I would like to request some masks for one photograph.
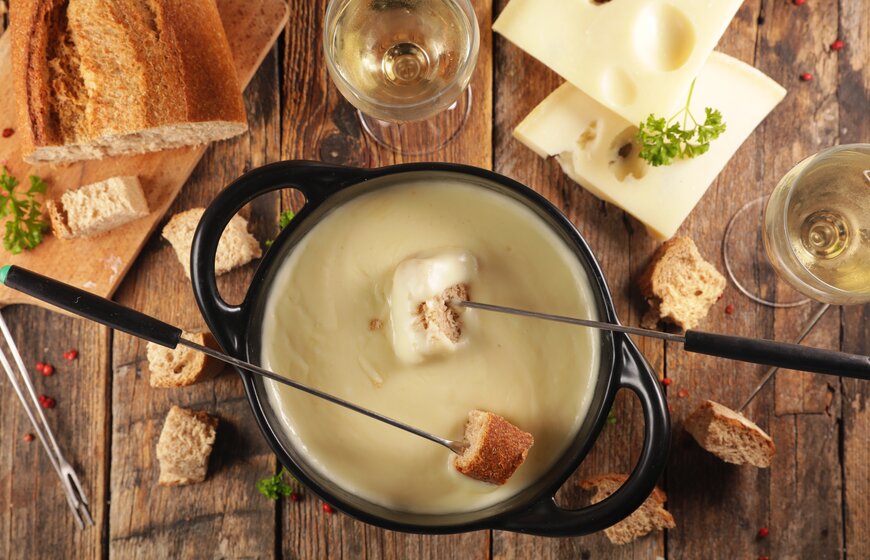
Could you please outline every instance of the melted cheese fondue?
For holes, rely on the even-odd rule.
[[[495,412],[534,436],[535,442],[526,461],[505,485],[497,486],[469,479],[453,469],[451,453],[441,446],[282,385],[266,380],[270,401],[292,441],[313,468],[348,492],[392,509],[422,513],[450,513],[475,510],[503,501],[531,484],[556,462],[573,438],[589,408],[599,364],[599,333],[595,330],[468,309],[462,314],[464,343],[451,352],[428,356],[414,364],[398,357],[392,343],[389,302],[396,266],[417,255],[459,248],[474,256],[477,267],[468,285],[472,300],[596,319],[591,286],[577,258],[546,223],[522,205],[506,196],[453,179],[410,181],[361,195],[330,213],[302,239],[277,274],[267,301],[261,351],[263,364],[274,371],[449,439],[462,439],[467,415],[472,408]]]

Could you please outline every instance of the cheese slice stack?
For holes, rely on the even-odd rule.
[[[786,93],[783,88],[755,68],[722,53],[714,52],[698,75],[690,109],[695,116],[703,116],[705,106],[719,109],[727,126],[726,131],[711,143],[707,153],[693,159],[679,159],[669,166],[653,167],[638,157],[639,147],[636,141],[637,126],[609,109],[573,85],[565,83],[538,105],[514,131],[514,136],[542,157],[555,156],[566,174],[597,196],[622,208],[645,224],[654,236],[661,239],[671,238],[739,147]]]
[[[668,117],[683,106],[692,80],[697,76],[740,6],[743,0],[511,0],[493,25],[494,30],[545,64],[588,95],[618,114],[635,123],[643,122],[650,113]]]

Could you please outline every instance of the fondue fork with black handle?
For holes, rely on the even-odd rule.
[[[74,314],[148,341],[173,349],[181,345],[242,369],[320,398],[441,445],[460,456],[467,449],[467,442],[455,441],[440,437],[322,391],[297,382],[258,366],[183,338],[181,329],[145,314],[65,283],[16,266],[7,265],[0,268],[0,283]]]
[[[0,283],[77,315],[96,321],[110,327],[173,349],[180,344],[256,374],[290,386],[399,428],[444,446],[458,454],[465,450],[465,443],[444,439],[326,393],[291,380],[268,370],[182,338],[180,329],[142,313],[56,280],[16,266],[7,265],[0,269]],[[492,312],[545,320],[659,339],[683,344],[686,351],[754,363],[810,372],[836,375],[870,381],[870,357],[810,347],[789,343],[689,330],[682,335],[610,323],[464,300],[451,300],[452,305]]]
[[[681,335],[585,319],[575,318],[472,301],[452,300],[451,305],[499,313],[545,320],[659,339],[683,344],[686,351],[753,363],[803,371],[836,375],[870,381],[870,357],[763,339],[757,339],[690,330]]]

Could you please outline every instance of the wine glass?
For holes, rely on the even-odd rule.
[[[764,216],[764,244],[772,265],[779,275],[800,292],[815,300],[838,305],[870,303],[870,144],[852,144],[832,147],[802,161],[784,176],[771,194]]]
[[[335,84],[344,97],[355,106],[364,129],[375,141],[401,154],[412,155],[434,152],[452,140],[463,126],[471,109],[472,95],[469,83],[477,61],[480,40],[477,20],[470,0],[330,0],[326,11],[323,40],[327,68]]]
[[[723,244],[723,255],[727,272],[739,290],[756,302],[773,307],[794,307],[814,300],[837,305],[870,303],[870,144],[851,144],[832,147],[807,158],[796,165],[780,180],[770,196],[750,202],[733,216],[728,226]],[[757,213],[763,206],[764,212],[761,233],[769,263],[780,277],[807,298],[787,301],[774,301],[747,288],[748,283],[740,280],[736,271],[757,268],[738,262],[752,257],[751,253],[736,248],[735,232],[743,228],[757,228]]]
[[[729,222],[723,242],[723,257],[727,273],[739,291],[757,303],[776,308],[801,306],[814,300],[822,302],[794,342],[800,344],[832,305],[862,304],[870,302],[870,144],[851,144],[832,147],[807,158],[796,165],[781,179],[770,196],[751,201],[735,213]],[[757,270],[763,262],[739,263],[740,259],[752,261],[753,254],[734,242],[735,232],[745,230],[737,236],[744,240],[758,229],[757,211],[764,207],[761,232],[766,254],[775,272],[796,290],[807,297],[785,301],[774,301],[750,290],[738,278],[737,271]],[[743,411],[775,374],[778,368],[770,368],[738,411]]]

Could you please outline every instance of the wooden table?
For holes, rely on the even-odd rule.
[[[653,366],[673,381],[668,390],[675,423],[670,463],[661,482],[679,527],[619,548],[600,535],[552,540],[499,532],[433,537],[386,532],[321,509],[321,502],[309,493],[300,503],[268,501],[256,492],[254,482],[276,471],[276,462],[257,430],[237,377],[233,374],[184,390],[157,390],[149,387],[143,342],[79,320],[26,306],[4,310],[29,364],[45,359],[57,365],[57,373],[36,383],[59,404],[47,414],[66,453],[82,475],[97,526],[83,533],[76,529],[51,466],[38,444],[22,441],[30,426],[6,381],[0,383],[0,558],[170,558],[181,557],[392,558],[757,558],[870,558],[870,415],[864,395],[870,384],[785,371],[749,406],[748,415],[773,435],[779,450],[770,470],[730,466],[703,452],[682,430],[682,419],[704,397],[736,406],[759,380],[764,368],[687,355],[680,348],[655,341],[637,341]],[[832,144],[870,141],[870,2],[866,0],[812,0],[799,7],[786,0],[746,0],[720,44],[720,49],[760,68],[790,90],[787,98],[746,142],[681,229],[722,270],[720,246],[727,218],[746,202],[769,192],[779,177],[798,160]],[[458,140],[430,158],[491,167],[544,193],[579,226],[604,266],[622,321],[636,325],[645,310],[634,283],[657,245],[637,222],[565,179],[554,161],[543,161],[510,137],[513,126],[561,80],[556,75],[490,31],[490,23],[506,1],[474,0],[483,33],[471,121]],[[353,110],[329,82],[319,45],[325,0],[294,0],[288,28],[246,92],[251,133],[210,148],[170,212],[207,204],[222,187],[245,170],[276,160],[299,158],[375,167],[400,161],[364,137]],[[220,415],[222,424],[207,483],[181,488],[159,488],[154,447],[165,414],[172,404],[208,409]],[[155,233],[115,297],[118,301],[187,328],[203,325],[188,285],[170,247]],[[606,427],[593,452],[560,493],[563,506],[581,506],[589,498],[577,488],[581,476],[630,470],[640,447],[641,421],[636,400],[621,394],[616,408],[617,424]],[[730,286],[704,326],[720,332],[785,340],[795,338],[812,308],[774,311],[751,303]],[[830,311],[808,340],[811,344],[866,354],[870,351],[870,305]],[[249,211],[260,239],[275,235],[279,210],[300,202],[290,192],[258,199]],[[248,267],[221,278],[227,298],[239,300],[254,269]],[[770,294],[785,288],[773,275],[758,272],[757,285]],[[76,362],[63,361],[61,354],[72,347],[80,351]],[[846,49],[832,53],[827,45],[840,36]],[[747,251],[761,251],[758,239],[743,239]],[[762,525],[771,529],[767,539],[755,536]],[[812,82],[799,81],[802,72],[812,72]]]

